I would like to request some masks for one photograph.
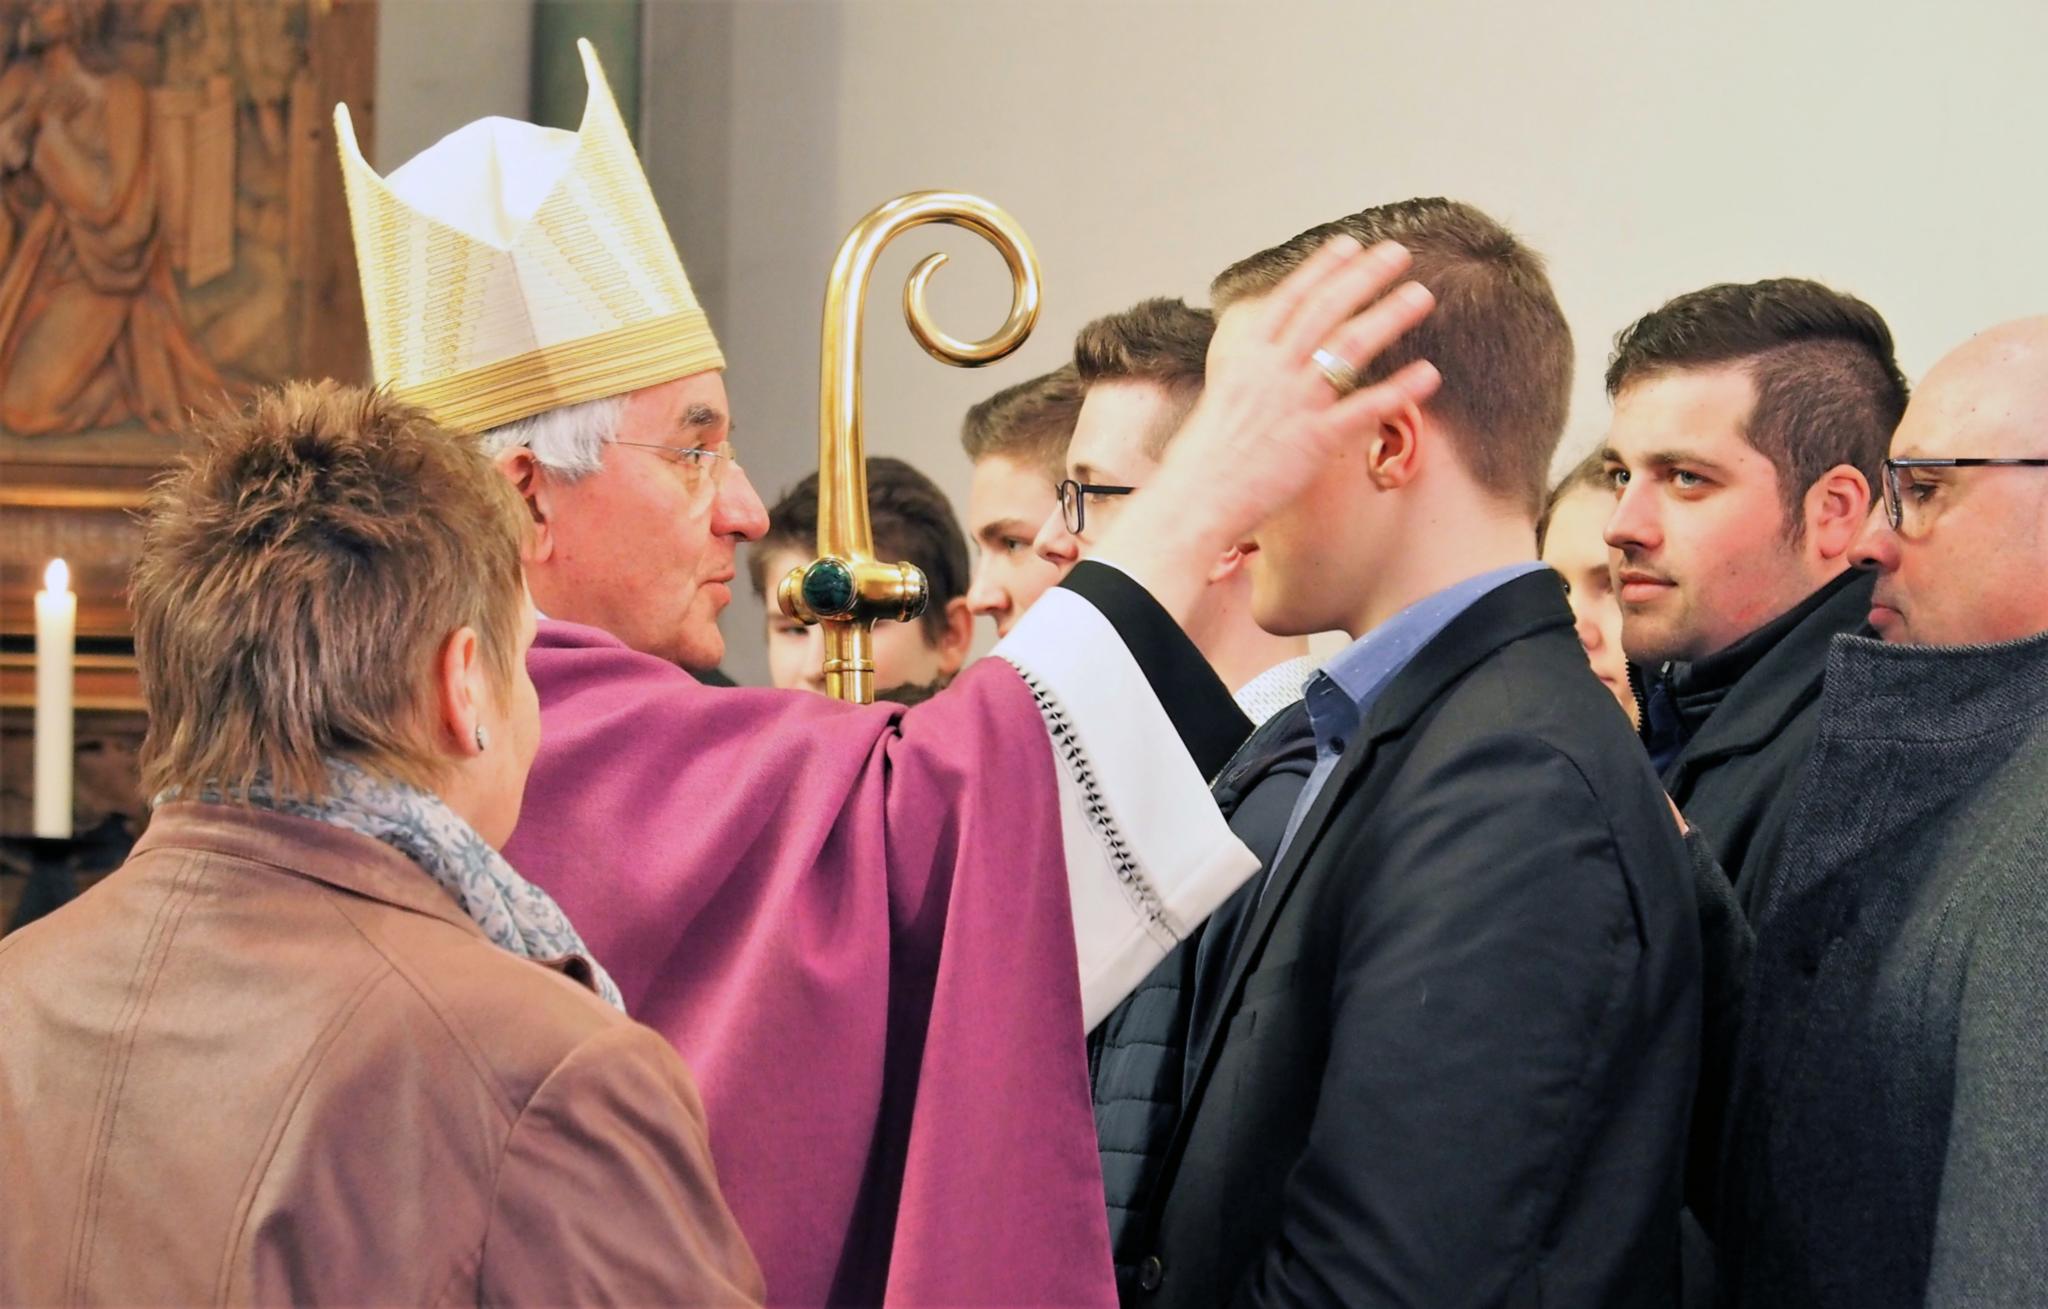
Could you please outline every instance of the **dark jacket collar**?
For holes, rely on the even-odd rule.
[[[1482,662],[1514,643],[1550,629],[1570,629],[1573,621],[1559,575],[1548,569],[1508,581],[1479,598],[1416,653],[1373,704],[1365,721],[1318,794],[1288,846],[1279,858],[1231,966],[1233,977],[1219,1001],[1225,1012],[1262,940],[1346,792],[1349,779],[1370,768],[1381,743],[1404,732],[1454,684]]]
[[[1956,646],[1895,645],[1853,635],[1835,639],[1828,654],[1826,700],[1820,735],[1831,740],[1881,740],[1908,743],[1950,742],[1980,737],[2048,716],[2048,634],[1990,645]]]
[[[1472,669],[1511,644],[1551,629],[1571,629],[1573,620],[1559,575],[1547,569],[1506,582],[1476,600],[1415,655],[1375,701],[1361,729],[1348,746],[1280,859],[1261,901],[1260,921],[1253,924],[1252,937],[1261,933],[1284,900],[1345,792],[1348,779],[1370,768],[1381,743],[1401,734]],[[1240,969],[1259,945],[1253,938],[1236,963]]]
[[[1509,644],[1553,627],[1570,627],[1573,622],[1559,575],[1546,569],[1509,580],[1480,597],[1417,653],[1374,704],[1359,736],[1378,740],[1406,729],[1454,683],[1477,665]]]
[[[1303,701],[1297,700],[1269,718],[1247,739],[1212,784],[1212,792],[1227,819],[1241,799],[1269,776],[1287,772],[1306,777],[1313,769],[1316,751],[1315,736]]]
[[[1723,650],[1696,662],[1668,664],[1650,688],[1650,700],[1661,700],[1660,712],[1645,714],[1644,735],[1654,757],[1675,755],[1677,773],[1709,760],[1755,749],[1777,737],[1785,724],[1818,697],[1823,683],[1829,642],[1838,634],[1865,631],[1875,574],[1852,569],[1824,585],[1798,605]]]

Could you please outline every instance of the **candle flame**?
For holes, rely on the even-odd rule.
[[[69,571],[66,562],[61,558],[53,558],[47,566],[44,577],[44,587],[47,592],[53,595],[64,593],[69,590]]]

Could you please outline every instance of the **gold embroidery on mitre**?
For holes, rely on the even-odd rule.
[[[589,88],[582,122],[574,136],[512,121],[479,133],[477,123],[444,139],[407,165],[403,196],[362,157],[345,104],[335,108],[336,133],[363,291],[374,379],[446,424],[481,431],[568,404],[622,394],[725,365],[722,354],[669,237],[593,48],[578,40]],[[446,217],[446,205],[470,203],[467,192],[425,209],[421,190],[452,171],[445,165],[491,163],[497,193],[474,195],[474,211],[459,223]],[[568,160],[530,215],[508,212],[508,193],[532,186],[563,157]],[[522,141],[532,147],[533,175],[502,177],[501,144],[516,152]],[[490,159],[456,158],[464,150],[488,151]]]

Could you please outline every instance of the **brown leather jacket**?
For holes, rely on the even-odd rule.
[[[701,1105],[686,1069],[661,1036],[611,1010],[579,980],[580,959],[538,965],[495,947],[423,871],[382,843],[321,823],[228,806],[179,804],[162,808],[128,864],[74,904],[0,942],[0,1304],[736,1304],[760,1299],[760,1274],[717,1189]]]

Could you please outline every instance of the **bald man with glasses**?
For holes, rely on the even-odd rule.
[[[1724,1272],[1736,1306],[2036,1305],[2048,1280],[2048,1045],[2041,1028],[2048,986],[2048,598],[2048,317],[1993,327],[1946,356],[1918,387],[1881,469],[1882,499],[1854,548],[1855,562],[1876,574],[1869,622],[1883,640],[1839,636],[1830,652],[1817,744],[1780,854],[1762,891],[1756,958],[1731,1095],[1722,1198]]]

